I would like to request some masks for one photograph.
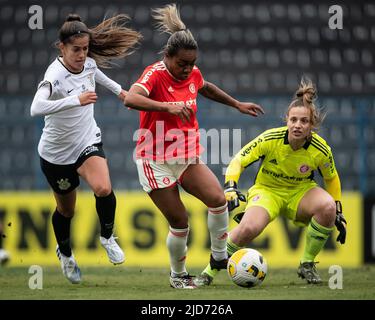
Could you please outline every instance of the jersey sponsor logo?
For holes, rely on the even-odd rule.
[[[250,151],[254,148],[260,143],[264,140],[261,138],[259,138],[258,141],[255,142],[246,148],[241,154],[242,157],[243,155],[243,157],[250,153]]]
[[[278,163],[276,159],[273,159],[268,162],[276,165],[278,165]]]
[[[94,152],[100,151],[99,150],[99,148],[93,145],[92,146],[88,146],[80,155],[80,157],[89,155],[90,154]]]
[[[277,173],[267,169],[263,167],[262,169],[262,173],[273,176],[273,177],[277,179],[279,178],[290,181],[295,181],[300,182],[304,180],[309,180],[309,178],[307,177],[301,177],[287,176],[282,173]]]
[[[170,183],[170,179],[168,177],[164,177],[163,179],[163,183],[166,185],[169,185]]]
[[[189,88],[190,92],[194,94],[195,92],[195,87],[194,83],[191,83],[189,86]]]
[[[57,183],[60,190],[67,190],[71,185],[71,183],[70,183],[68,178],[63,179],[63,178],[59,180],[57,180]]]
[[[304,164],[303,164],[299,167],[299,171],[302,173],[305,173],[309,171],[310,169],[310,167],[308,165]]]
[[[143,84],[147,83],[150,77],[155,71],[160,70],[165,70],[165,67],[163,63],[157,63],[145,74],[141,81],[141,84]]]
[[[165,101],[169,104],[176,105],[184,105],[188,107],[195,105],[196,105],[196,99],[189,98],[191,99],[184,101],[170,101],[172,102]]]

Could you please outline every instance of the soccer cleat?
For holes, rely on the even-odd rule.
[[[305,263],[300,263],[300,265],[298,268],[297,273],[300,278],[305,279],[306,279],[307,283],[312,284],[318,284],[322,283],[322,281],[317,271],[315,266],[317,262],[303,262]]]
[[[228,260],[228,258],[224,259],[218,261],[213,258],[212,253],[210,256],[210,265],[212,270],[216,269],[217,270],[222,270],[227,268]]]
[[[71,283],[75,284],[79,284],[81,281],[81,272],[76,262],[73,254],[69,257],[68,257],[61,253],[58,246],[57,245],[56,252],[56,253],[61,263],[61,267],[64,275]]]
[[[223,259],[218,261],[213,258],[212,253],[210,256],[210,262],[209,264],[203,272],[197,277],[194,280],[195,285],[199,287],[202,286],[209,286],[213,281],[214,276],[218,273],[219,270],[227,269],[228,259]]]
[[[100,236],[100,241],[102,246],[103,246],[107,253],[109,259],[111,263],[115,264],[115,265],[123,263],[125,259],[124,253],[122,249],[120,247],[115,240],[116,238],[111,235],[112,236],[108,239],[104,238],[105,237]]]
[[[209,275],[205,272],[202,272],[201,274],[194,279],[194,283],[197,287],[208,286],[212,283],[213,279],[213,277]]]
[[[0,249],[0,265],[5,265],[8,261],[9,263],[10,258],[10,254],[5,250],[4,249]]]
[[[187,273],[186,275],[173,277],[171,275],[170,278],[170,286],[177,289],[193,289],[197,288],[193,280],[195,278]]]

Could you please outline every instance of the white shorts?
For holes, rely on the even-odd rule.
[[[144,191],[149,193],[153,190],[166,188],[174,185],[181,182],[182,175],[189,165],[195,163],[199,163],[202,161],[198,158],[195,157],[190,159],[185,160],[182,164],[175,161],[171,162],[159,163],[150,159],[137,159],[136,162],[140,184],[142,185]]]

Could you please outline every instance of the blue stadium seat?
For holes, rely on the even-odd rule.
[[[135,11],[133,19],[137,21],[139,23],[146,24],[147,22],[150,18],[150,10],[148,6],[147,6],[139,5],[141,6],[137,6]]]
[[[258,5],[255,10],[255,18],[261,23],[266,23],[270,22],[271,17],[270,16],[269,10],[267,6],[262,4],[263,5]]]
[[[2,48],[6,47],[10,47],[14,46],[15,40],[15,35],[13,30],[11,29],[5,29],[2,34],[1,39],[1,46]]]
[[[288,19],[288,20],[293,21],[300,21],[301,17],[301,15],[300,6],[296,4],[289,4],[287,9]]]
[[[279,3],[275,3],[277,4],[271,4],[269,8],[269,10],[272,19],[285,19],[287,16],[287,8],[286,6]]]
[[[24,5],[20,6],[17,6],[14,13],[14,19],[13,23],[15,23],[19,25],[24,25],[26,21],[28,21],[29,16],[28,15],[28,6]]]

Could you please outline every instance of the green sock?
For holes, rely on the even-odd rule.
[[[208,264],[204,270],[203,269],[203,273],[205,273],[209,275],[210,277],[214,278],[217,274],[220,271],[216,269],[211,269],[210,263],[208,263]]]
[[[316,222],[316,221],[313,217],[307,229],[306,236],[306,242],[304,252],[302,257],[301,262],[313,262],[315,258],[324,246],[329,236],[334,228],[333,227],[329,228],[322,226]]]
[[[232,256],[235,252],[241,249],[242,249],[242,247],[237,245],[238,244],[233,243],[233,242],[230,237],[231,236],[228,236],[227,243],[227,248],[228,256]]]
[[[239,246],[232,242],[232,241],[230,238],[230,236],[228,236],[227,243],[227,251],[229,256],[230,256],[235,252],[241,249],[242,247]],[[210,265],[209,263],[203,271],[203,273],[209,274],[208,275],[212,278],[216,276],[219,271],[219,270],[210,268],[212,267]]]

